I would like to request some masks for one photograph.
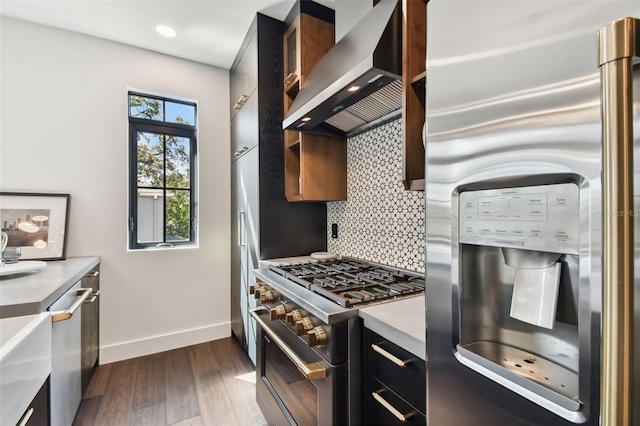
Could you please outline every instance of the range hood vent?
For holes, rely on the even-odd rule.
[[[397,0],[381,0],[315,65],[296,97],[283,122],[283,129],[343,137],[355,132],[360,128],[400,109],[402,105],[402,17],[401,6]]]

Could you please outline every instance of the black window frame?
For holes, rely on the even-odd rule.
[[[197,104],[173,98],[147,94],[142,92],[128,91],[127,97],[128,109],[129,137],[129,195],[128,248],[132,250],[138,250],[192,246],[197,246],[197,152]],[[173,188],[167,186],[165,172],[162,188],[138,186],[138,167],[137,136],[139,132],[155,133],[185,138],[189,138],[189,163],[190,173],[189,180],[190,210],[189,214],[190,231],[188,240],[175,240],[167,241],[167,211],[166,207],[167,197],[167,192],[173,190],[185,190],[185,188]],[[138,242],[138,188],[162,189],[164,202],[163,211],[163,230],[161,242]],[[164,102],[176,103],[193,106],[194,110],[194,124],[187,124],[175,123],[131,116],[131,96],[138,96],[153,99]],[[163,168],[166,173],[166,153]],[[163,104],[163,114],[166,112]]]

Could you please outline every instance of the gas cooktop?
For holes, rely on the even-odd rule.
[[[422,275],[354,259],[346,258],[341,260],[319,261],[274,265],[270,265],[269,269],[293,282],[306,288],[311,291],[335,302],[339,305],[346,308],[378,301],[416,294],[423,293],[425,288],[425,281]]]

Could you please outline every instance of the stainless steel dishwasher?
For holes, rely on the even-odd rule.
[[[50,398],[51,426],[68,426],[72,424],[81,400],[81,315],[82,305],[91,294],[92,288],[81,288],[80,280],[49,307],[52,319],[52,365],[50,383]]]

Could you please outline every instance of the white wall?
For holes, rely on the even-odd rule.
[[[67,256],[101,255],[101,364],[201,342],[230,335],[230,270],[230,221],[228,71],[94,38],[1,17],[0,36],[0,187],[2,191],[71,193]],[[197,100],[199,117],[199,189],[200,248],[147,252],[127,252],[127,87],[153,91]]]

